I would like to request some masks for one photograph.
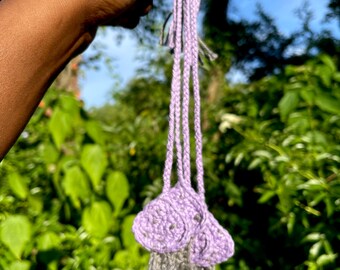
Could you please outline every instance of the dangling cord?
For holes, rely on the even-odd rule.
[[[194,101],[194,122],[196,149],[197,186],[199,195],[204,199],[204,195],[205,191],[204,186],[204,173],[202,153],[202,138],[200,118],[200,92],[198,72],[199,62],[199,43],[197,29],[197,24],[200,2],[199,0],[184,0],[184,56],[183,89],[182,119],[183,133],[183,142],[184,148],[183,157],[184,179],[186,186],[191,187],[190,145],[189,122],[190,89],[190,75],[192,74],[193,79]]]
[[[192,54],[194,56],[192,60],[193,72],[194,111],[194,128],[195,132],[196,154],[197,183],[198,193],[204,201],[205,188],[204,187],[204,171],[202,153],[202,142],[201,119],[200,95],[199,72],[199,62],[198,55],[199,51],[198,46],[198,36],[197,23],[200,4],[200,0],[189,0],[193,2],[190,6],[192,19],[191,20],[192,46],[193,51]]]
[[[176,145],[177,161],[177,167],[178,179],[180,182],[183,181],[183,169],[182,150],[180,134],[181,132],[181,125],[180,121],[181,115],[180,106],[181,102],[180,98],[181,80],[181,66],[182,34],[182,4],[181,0],[174,0],[174,17],[172,25],[175,28],[174,35],[175,42],[174,47],[174,54],[173,77],[171,87],[171,94],[169,120],[169,132],[168,137],[166,158],[164,171],[163,176],[164,185],[163,188],[163,192],[167,192],[171,186],[171,174],[173,162],[174,140]]]
[[[183,184],[190,189],[191,186],[191,173],[190,150],[190,138],[189,117],[190,95],[190,81],[192,58],[193,57],[192,52],[192,44],[190,24],[191,17],[189,0],[185,0],[183,9],[184,21],[183,25],[184,52],[184,60],[183,81],[182,90],[183,88],[182,115],[183,141],[183,156],[184,180]]]
[[[197,179],[198,192],[203,200],[205,191],[204,186],[204,173],[202,153],[202,142],[200,106],[200,93],[198,69],[199,65],[199,42],[196,24],[197,24],[200,2],[199,0],[185,0],[183,6],[181,0],[174,0],[174,8],[173,21],[170,27],[170,46],[173,45],[174,49],[174,56],[173,77],[171,89],[171,96],[169,120],[169,131],[165,167],[163,176],[164,180],[164,184],[163,191],[165,192],[169,190],[171,186],[171,173],[173,161],[174,140],[176,145],[176,149],[178,181],[188,187],[191,187],[190,145],[189,117],[190,95],[190,75],[192,74],[193,81],[194,103],[194,121],[195,139]],[[182,34],[184,34],[184,60],[183,83],[182,82],[181,63],[182,41]],[[181,89],[183,89],[183,102],[181,99]],[[183,135],[183,152],[182,149],[182,144],[181,135]],[[184,16],[184,24],[183,21],[183,14]],[[184,33],[181,29],[184,28]],[[182,121],[182,129],[181,126],[181,119]]]

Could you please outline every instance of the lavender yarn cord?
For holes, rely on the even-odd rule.
[[[190,153],[190,143],[189,120],[189,116],[190,94],[190,79],[192,56],[192,43],[190,37],[191,35],[189,27],[190,27],[190,9],[188,9],[188,1],[186,0],[184,2],[184,37],[186,37],[184,40],[184,60],[183,81],[182,90],[183,88],[182,113],[182,117],[183,139],[183,159],[184,175],[184,179],[186,186],[191,186],[191,182],[190,180],[191,176]],[[174,78],[172,79],[176,80],[179,78]]]
[[[162,193],[155,199],[145,206],[143,210],[136,217],[132,229],[138,242],[151,252],[149,270],[174,269],[193,270],[214,269],[214,265],[230,259],[234,252],[234,243],[230,235],[218,222],[209,211],[205,202],[204,175],[202,152],[202,143],[199,77],[199,46],[201,42],[198,37],[197,22],[200,4],[200,0],[174,0],[174,6],[173,19],[169,31],[169,46],[174,52],[173,77],[171,87],[171,96],[169,110],[169,130],[166,157],[163,176],[164,184]],[[190,121],[189,117],[190,101],[190,90],[191,80],[193,87],[195,148],[196,156],[196,172],[197,191],[192,187],[191,178],[190,140]],[[171,176],[175,149],[176,151],[177,182],[175,186],[171,186]],[[209,50],[207,55],[212,56]],[[205,52],[210,49],[204,48]]]
[[[177,157],[177,170],[178,178],[180,182],[183,180],[183,173],[182,150],[181,140],[180,136],[181,132],[181,125],[180,120],[181,116],[180,105],[181,101],[180,100],[181,78],[182,77],[181,66],[182,35],[181,23],[182,19],[182,5],[181,0],[174,0],[174,18],[172,28],[175,27],[174,31],[175,37],[174,50],[173,78],[178,78],[172,80],[171,90],[171,94],[169,120],[169,130],[168,139],[167,150],[164,173],[163,176],[164,181],[163,192],[169,191],[171,184],[171,174],[173,162],[174,141],[175,141]],[[172,38],[171,43],[174,42]]]

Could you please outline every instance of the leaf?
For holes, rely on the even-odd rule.
[[[125,175],[121,172],[115,171],[117,172],[113,172],[108,176],[106,188],[106,194],[110,201],[114,207],[115,214],[118,215],[122,208],[126,199],[129,197],[129,184],[127,179]]]
[[[254,158],[256,159],[252,160],[253,161],[249,164],[248,169],[251,170],[255,169],[257,167],[262,163],[263,163],[263,160],[260,158]]]
[[[79,167],[75,166],[66,170],[66,173],[62,183],[62,185],[66,195],[70,197],[73,204],[76,208],[80,208],[80,204],[79,199],[80,199],[84,202],[87,200],[90,194],[90,189],[89,184],[87,179]]]
[[[26,178],[23,177],[17,173],[13,173],[8,176],[8,183],[12,191],[18,198],[23,200],[26,199],[29,193],[29,191],[28,187],[26,183]]]
[[[289,92],[303,89],[306,86],[300,81],[292,80],[291,78],[290,82],[292,82],[288,84],[287,83],[286,88]]]
[[[298,92],[294,91],[288,91],[283,97],[280,101],[278,105],[281,118],[283,120],[287,119],[287,116],[297,108],[299,101],[299,97]]]
[[[323,245],[326,253],[329,254],[333,254],[333,250],[329,242],[330,241],[328,241],[325,239],[323,239]]]
[[[309,105],[313,105],[315,101],[315,92],[313,90],[309,89],[303,89],[300,91],[300,95],[305,102]]]
[[[102,201],[98,202],[94,202],[90,207],[86,207],[83,212],[82,219],[82,224],[86,231],[93,236],[101,238],[105,237],[109,231],[112,220],[110,219],[112,218],[110,205],[106,202],[105,201]]]
[[[326,134],[322,132],[317,130],[315,130],[307,132],[303,138],[303,142],[304,141],[308,143],[312,143],[316,145],[320,145],[327,146],[329,145],[329,141],[327,138]]]
[[[122,231],[121,235],[123,242],[124,247],[128,248],[136,244],[136,242],[134,236],[132,232],[132,227],[135,217],[135,215],[130,215],[126,217],[125,218],[122,225]]]
[[[280,185],[278,189],[277,190],[277,195],[279,199],[279,201],[278,208],[283,212],[286,214],[289,214],[292,208],[293,203],[289,189],[287,189],[283,183],[279,183]]]
[[[41,214],[43,210],[44,205],[43,200],[40,195],[31,195],[30,197],[29,195],[28,201],[30,212],[35,216]]]
[[[311,258],[315,259],[319,253],[322,247],[322,241],[319,241],[317,242],[310,248],[309,253],[311,257]]]
[[[338,255],[336,254],[324,254],[317,258],[316,262],[318,265],[319,266],[323,266],[328,264],[335,263],[335,259],[336,259]]]
[[[131,255],[129,251],[127,250],[120,250],[116,252],[114,256],[114,261],[115,265],[119,266],[120,268],[117,269],[130,269],[126,267],[129,265],[129,262],[131,258]]]
[[[46,265],[48,265],[48,269],[57,269],[56,267],[52,267],[52,265],[56,265],[58,260],[63,256],[62,252],[60,250],[61,240],[57,234],[51,231],[48,231],[37,237],[37,243],[38,255],[39,261],[43,262]]]
[[[263,150],[256,150],[258,151],[254,151],[253,154],[254,156],[267,158],[267,159],[271,160],[272,159],[272,155],[269,151]]]
[[[239,165],[243,159],[244,157],[244,152],[243,154],[242,152],[238,154],[235,159],[234,164],[235,166],[239,166]]]
[[[324,183],[320,180],[316,179],[311,179],[303,183],[298,185],[297,188],[298,190],[303,189],[309,190],[312,191],[317,191],[325,189]]]
[[[340,101],[338,100],[334,97],[329,94],[323,93],[319,93],[321,94],[317,94],[315,100],[315,104],[322,110],[329,113],[336,114],[340,114]]]
[[[266,191],[266,192],[262,194],[262,195],[258,201],[258,203],[263,204],[270,200],[270,199],[276,195],[276,192],[274,191]]]
[[[318,65],[315,70],[315,74],[318,75],[322,82],[327,88],[331,87],[331,85],[333,74],[329,67],[322,65]]]
[[[291,65],[288,65],[285,69],[285,75],[288,76],[293,76],[299,73],[301,73],[301,70],[299,70],[299,67]]]
[[[41,145],[40,149],[42,157],[43,157],[44,163],[48,164],[55,163],[57,162],[59,155],[59,151],[53,146],[54,145],[49,143],[45,143]]]
[[[324,235],[320,233],[316,232],[308,234],[305,238],[304,236],[304,240],[303,238],[302,242],[315,242],[320,240],[324,238]]]
[[[26,216],[18,215],[12,215],[7,218],[1,225],[1,240],[10,250],[18,259],[20,258],[27,242],[31,240],[31,224]]]
[[[304,133],[308,130],[310,130],[310,124],[308,116],[306,113],[294,112],[290,114],[288,119],[287,122],[287,126],[289,126],[289,129],[296,131],[298,133]]]
[[[51,133],[54,142],[59,150],[61,146],[64,142],[66,138],[66,137],[70,135],[72,131],[72,120],[68,114],[64,112],[63,112],[58,108],[56,108],[53,113],[51,118],[48,124],[48,127]]]
[[[335,209],[333,208],[335,208],[330,198],[331,197],[326,197],[324,201],[326,205],[327,217],[331,217],[333,214]]]
[[[323,54],[319,56],[320,60],[331,70],[331,72],[335,73],[337,70],[336,64],[335,63],[331,57],[325,54]]]
[[[85,128],[88,134],[94,142],[99,144],[102,145],[105,143],[104,134],[101,125],[96,121],[87,121],[85,125]]]
[[[336,72],[335,74],[334,72],[333,78],[336,82],[340,82],[340,72]]]
[[[53,232],[49,231],[41,235],[37,238],[38,251],[45,251],[49,250],[53,248],[58,248],[61,242],[61,241],[57,234],[56,234]]]
[[[137,245],[133,245],[135,246],[131,246],[129,250],[120,250],[115,253],[114,258],[114,264],[118,266],[119,268],[117,269],[125,269],[129,270],[136,269],[141,269],[138,265],[140,262],[141,264],[143,259],[143,262],[145,257],[140,257],[139,246]],[[148,263],[145,261],[144,265]]]
[[[295,221],[296,221],[296,217],[295,213],[292,213],[292,211],[289,215],[287,224],[287,228],[288,234],[290,234],[291,235],[294,229]]]
[[[106,168],[108,163],[107,158],[105,153],[99,145],[86,145],[83,150],[81,156],[81,163],[84,169],[90,177],[92,184],[94,188],[97,188],[100,183],[101,179]]]
[[[14,262],[9,266],[8,270],[29,270],[31,266],[31,263],[28,261],[17,261],[15,262]]]
[[[312,201],[308,204],[312,207],[313,207],[319,204],[321,200],[322,200],[328,195],[325,193],[321,193],[319,194],[315,196],[314,195],[313,201]]]
[[[78,113],[79,115],[80,104],[79,100],[76,99],[75,96],[65,95],[60,95],[59,98],[60,99],[59,103],[62,109],[68,113],[73,117],[77,117]]]

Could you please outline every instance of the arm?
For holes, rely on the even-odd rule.
[[[0,0],[0,162],[22,131],[32,115],[47,89],[58,74],[73,57],[85,50],[94,38],[98,25],[121,25],[133,28],[138,22],[140,16],[148,12],[151,6],[151,2],[140,4],[141,0],[44,0]],[[137,1],[140,6],[136,6]]]

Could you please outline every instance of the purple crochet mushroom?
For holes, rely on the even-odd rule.
[[[199,77],[198,73],[199,63],[199,51],[205,52],[209,57],[213,58],[213,53],[199,40],[197,32],[197,22],[200,0],[174,0],[173,19],[170,26],[167,40],[174,53],[173,78],[171,88],[171,96],[169,112],[169,129],[166,158],[163,178],[164,184],[162,193],[145,207],[136,217],[132,229],[135,235],[136,240],[152,253],[150,264],[150,270],[173,269],[210,269],[215,265],[229,259],[234,254],[234,243],[228,231],[223,228],[209,211],[205,202],[204,175],[202,152],[202,144],[200,104]],[[194,129],[197,177],[196,175],[197,191],[192,187],[191,172],[189,115],[190,93],[190,86],[191,80],[193,87],[194,113]],[[176,153],[177,169],[177,184],[172,188],[171,182],[174,153]]]

